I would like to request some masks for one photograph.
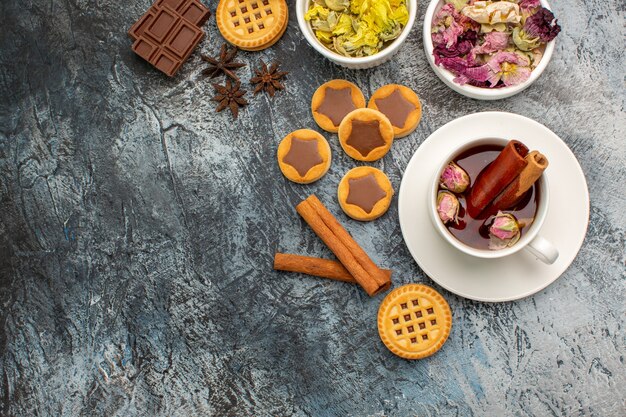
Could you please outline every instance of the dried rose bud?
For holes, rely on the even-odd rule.
[[[458,224],[458,216],[460,205],[458,198],[453,194],[447,191],[439,191],[437,198],[437,210],[440,218],[444,224],[452,221]]]
[[[470,179],[466,171],[454,162],[450,162],[443,171],[441,175],[440,182],[440,186],[445,189],[449,190],[455,193],[461,193],[465,191],[470,183]]]
[[[517,220],[513,215],[499,211],[489,229],[490,235],[490,239],[489,248],[493,250],[503,249],[514,245],[519,239],[521,234],[520,225]]]

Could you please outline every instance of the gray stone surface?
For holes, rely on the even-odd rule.
[[[624,93],[624,2],[615,0],[553,2],[553,7],[563,27],[552,62],[537,83],[519,96],[498,102],[479,102],[459,96],[440,83],[427,65],[421,43],[421,20],[427,4],[421,4],[416,26],[399,54],[389,63],[368,71],[344,70],[319,57],[300,36],[292,4],[288,31],[276,46],[263,52],[240,54],[249,65],[239,73],[246,81],[258,59],[280,59],[291,74],[285,91],[272,100],[257,95],[235,122],[228,113],[215,114],[211,84],[199,77],[203,66],[197,50],[175,79],[165,78],[132,53],[125,32],[149,5],[149,1],[76,1],[4,0],[0,4],[0,214],[0,415],[4,416],[369,415],[617,416],[626,414],[624,354],[625,281],[624,194],[620,187],[626,180]],[[384,83],[402,82],[417,90],[424,103],[424,118],[415,135],[398,142],[377,167],[384,169],[397,189],[409,157],[432,131],[459,116],[482,110],[506,110],[534,118],[561,136],[576,154],[587,177],[591,198],[591,221],[587,238],[575,262],[557,282],[529,299],[503,304],[474,303],[442,290],[454,313],[454,329],[444,349],[429,359],[409,363],[390,354],[378,339],[375,318],[382,297],[370,298],[353,285],[273,272],[272,255],[278,249],[330,257],[330,253],[294,212],[294,204],[314,191],[336,213],[340,212],[334,196],[338,180],[353,164],[330,134],[334,165],[322,180],[306,187],[287,182],[280,174],[274,156],[279,139],[295,128],[315,127],[307,106],[315,87],[332,78],[348,78],[369,94]],[[395,285],[430,281],[412,259],[402,241],[395,206],[377,222],[362,224],[339,217],[377,262],[395,270]],[[214,54],[222,41],[212,18],[199,51]]]

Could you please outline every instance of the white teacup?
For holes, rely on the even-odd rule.
[[[559,255],[558,251],[553,244],[538,234],[546,217],[549,203],[549,190],[546,172],[543,173],[538,181],[539,195],[538,205],[532,225],[524,232],[519,241],[510,247],[498,250],[484,250],[474,248],[462,242],[450,233],[439,217],[437,210],[437,197],[441,173],[451,160],[463,152],[472,148],[483,145],[499,145],[504,146],[510,141],[506,139],[499,139],[490,138],[469,141],[452,152],[441,163],[433,178],[428,197],[430,217],[435,227],[443,238],[460,251],[472,256],[491,259],[504,257],[515,253],[522,249],[526,249],[544,263],[551,264],[555,262]]]

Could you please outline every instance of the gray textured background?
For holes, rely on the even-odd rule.
[[[240,54],[248,64],[279,58],[291,74],[286,91],[273,100],[257,95],[234,123],[228,113],[215,114],[210,83],[198,77],[204,67],[197,50],[174,80],[159,74],[131,52],[126,30],[149,6],[148,0],[1,1],[0,92],[0,416],[147,415],[459,415],[616,416],[626,414],[624,249],[625,116],[624,1],[554,1],[553,8],[563,27],[552,62],[535,85],[517,97],[497,102],[479,102],[459,96],[440,83],[428,66],[422,49],[421,20],[427,4],[421,4],[416,26],[399,54],[389,63],[368,71],[346,71],[319,57],[300,36],[292,5],[288,31],[276,46],[263,52]],[[301,187],[282,178],[274,158],[278,140],[293,129],[315,126],[308,109],[314,88],[332,78],[348,78],[362,87],[367,96],[382,84],[399,81],[415,89],[423,99],[424,117],[417,132],[396,144],[379,163],[397,189],[409,157],[432,131],[457,117],[481,110],[507,110],[539,120],[563,138],[581,161],[591,193],[591,223],[585,243],[574,263],[557,282],[529,299],[497,305],[467,301],[443,290],[455,314],[452,335],[442,351],[428,359],[409,363],[390,354],[378,339],[375,318],[382,297],[370,298],[356,286],[272,271],[270,262],[276,249],[330,257],[329,252],[295,213],[294,205],[313,191],[339,214],[334,195],[339,178],[355,164],[328,134],[335,157],[330,171],[320,182]],[[401,239],[395,201],[387,216],[365,225],[338,216],[376,261],[395,270],[395,283],[431,282],[415,264]],[[199,50],[213,55],[222,41],[212,18]],[[248,66],[239,73],[246,82],[251,74]]]

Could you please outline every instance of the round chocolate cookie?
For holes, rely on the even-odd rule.
[[[277,153],[278,163],[282,173],[290,180],[297,183],[305,184],[313,182],[322,177],[328,170],[331,164],[331,150],[329,145],[325,138],[317,132],[309,129],[301,129],[290,133],[280,142]]]
[[[345,152],[351,157],[357,160],[366,161],[374,161],[383,157],[389,150],[394,138],[393,128],[388,118],[380,112],[372,109],[365,108],[355,110],[348,114],[343,120],[339,128],[338,134],[340,143]]]
[[[395,138],[401,138],[406,136],[413,132],[417,127],[421,119],[421,103],[416,93],[408,87],[396,84],[390,84],[382,87],[375,91],[368,104],[368,107],[379,111],[387,116],[393,127]]]
[[[365,107],[365,99],[360,89],[352,83],[345,80],[338,79],[327,82],[319,87],[314,94],[312,98],[311,107],[312,114],[315,121],[322,129],[332,133],[336,133],[341,122],[347,114],[356,109]]]
[[[338,200],[343,211],[350,217],[356,220],[365,221],[371,221],[383,215],[389,208],[394,192],[392,185],[387,176],[381,171],[375,168],[367,166],[363,166],[352,169],[348,172],[339,183],[338,190]]]

